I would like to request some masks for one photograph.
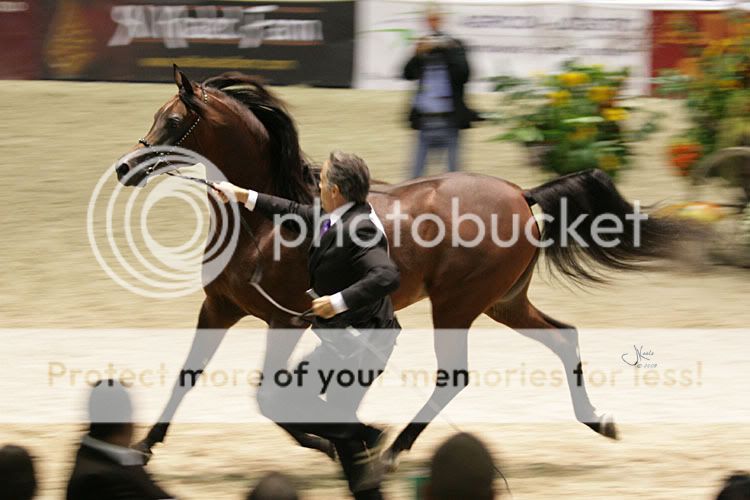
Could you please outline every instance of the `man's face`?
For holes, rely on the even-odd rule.
[[[328,173],[330,166],[330,162],[326,160],[321,170],[320,182],[319,184],[321,195],[320,195],[322,207],[326,212],[330,212],[340,205],[339,201],[341,196],[338,186],[331,186],[328,181]]]
[[[442,24],[442,19],[439,13],[431,13],[427,15],[427,23],[430,29],[434,32],[439,32]]]

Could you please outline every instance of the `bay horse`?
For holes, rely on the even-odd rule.
[[[605,269],[632,270],[648,260],[667,256],[683,231],[678,222],[650,217],[638,227],[625,217],[634,209],[618,192],[609,177],[597,169],[560,178],[529,190],[495,177],[468,173],[443,174],[392,185],[374,183],[368,200],[384,222],[387,237],[393,242],[394,222],[384,217],[397,201],[406,218],[401,225],[401,245],[391,247],[391,255],[401,272],[401,286],[391,297],[396,311],[428,297],[431,302],[435,353],[439,370],[468,369],[467,333],[474,320],[482,313],[551,349],[563,363],[576,419],[605,437],[617,438],[615,422],[594,409],[583,383],[577,329],[543,313],[531,303],[526,293],[540,255],[564,276],[578,281],[598,281]],[[179,144],[208,158],[233,184],[310,204],[317,193],[315,177],[300,148],[296,127],[283,102],[254,78],[238,73],[226,73],[196,84],[175,66],[174,77],[179,92],[159,109],[149,132],[132,151],[146,146]],[[204,284],[205,297],[198,316],[196,334],[184,367],[203,371],[218,348],[227,330],[244,316],[252,315],[269,324],[263,367],[285,366],[308,323],[272,305],[268,299],[247,283],[251,274],[262,266],[262,288],[279,303],[299,311],[309,309],[306,247],[282,248],[280,261],[271,260],[274,224],[262,216],[242,208],[240,216],[250,231],[240,231],[238,244],[227,266],[214,281]],[[452,198],[460,199],[462,212],[476,214],[488,226],[494,214],[504,214],[497,224],[497,236],[506,242],[512,235],[511,219],[517,216],[523,227],[533,219],[532,206],[537,204],[548,217],[542,230],[533,222],[531,238],[523,234],[514,245],[503,247],[484,237],[475,247],[453,246],[448,238],[427,249],[409,236],[416,217],[431,212],[452,232],[450,207]],[[429,400],[384,453],[384,460],[393,464],[401,451],[409,450],[430,421],[464,388],[467,383],[435,388]],[[566,199],[570,218],[609,214],[625,225],[621,244],[612,247],[593,239],[590,216],[577,227],[586,244],[562,245],[561,199]],[[159,420],[138,447],[150,454],[153,446],[163,440],[179,404],[196,382],[177,382]],[[124,162],[116,166],[118,180],[137,185],[151,172],[134,173],[135,165]],[[330,453],[330,442],[286,429],[303,446]],[[438,228],[435,223],[422,223],[417,230],[423,241],[432,241]],[[459,224],[457,229],[465,241],[477,237],[475,224]],[[532,239],[554,241],[542,253]],[[234,223],[230,213],[226,220],[216,219],[217,228]],[[216,202],[209,197],[211,209],[216,214]],[[444,328],[460,332],[440,334]],[[285,329],[285,334],[274,334],[275,329]],[[264,397],[262,384],[257,399]]]

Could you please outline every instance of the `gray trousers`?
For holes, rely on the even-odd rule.
[[[416,178],[422,176],[425,170],[430,152],[446,150],[448,167],[449,171],[454,172],[458,170],[459,131],[451,119],[447,117],[422,117],[420,120],[420,129],[418,132],[418,140],[411,177]]]

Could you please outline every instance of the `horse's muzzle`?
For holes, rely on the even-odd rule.
[[[133,169],[127,162],[123,162],[116,167],[115,170],[119,182],[125,186],[132,187],[141,187],[145,186],[148,174],[145,169],[139,168]]]
[[[118,180],[120,180],[129,172],[130,168],[126,163],[122,163],[115,169],[117,174]]]

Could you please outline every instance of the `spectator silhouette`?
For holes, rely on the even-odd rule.
[[[735,472],[726,478],[722,489],[718,495],[716,500],[750,500],[750,474],[746,472]]]
[[[263,477],[248,495],[246,500],[298,500],[299,498],[297,491],[290,478],[283,474],[276,472],[271,472]]]
[[[33,498],[37,490],[37,486],[33,461],[31,456],[27,450],[21,447],[13,445],[7,445],[0,448],[0,486],[3,500],[29,500]]]
[[[486,446],[473,435],[466,433],[460,433],[450,438],[440,446],[433,456],[430,469],[430,479],[426,486],[425,495],[426,500],[454,500],[459,499],[490,500],[496,497],[493,485],[496,470],[494,464],[492,456]]]
[[[144,469],[144,455],[130,448],[134,431],[132,420],[132,405],[129,395],[120,383],[111,379],[98,382],[91,391],[88,407],[90,423],[89,431],[83,438],[77,453],[74,467],[67,488],[67,500],[154,500],[171,497],[156,484]]]

